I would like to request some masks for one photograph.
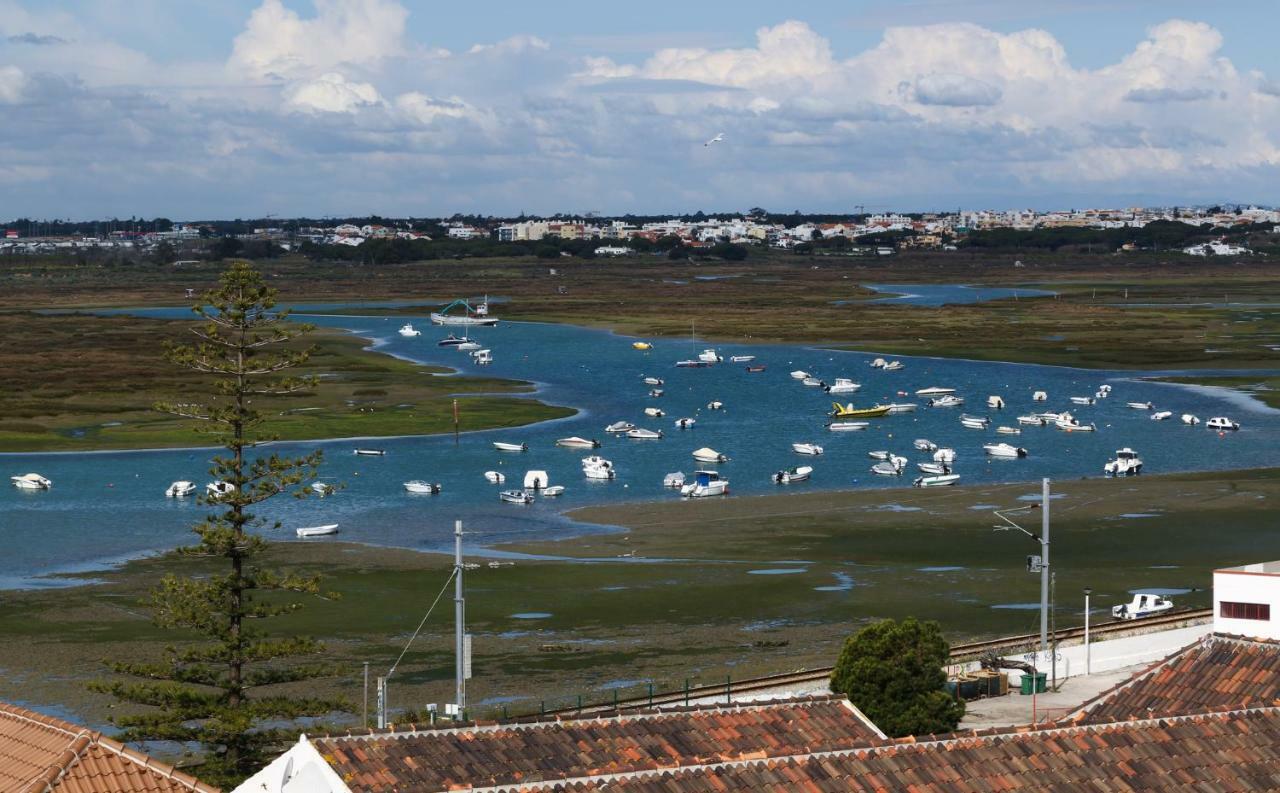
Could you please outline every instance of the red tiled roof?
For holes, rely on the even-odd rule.
[[[984,793],[988,791],[1251,791],[1280,789],[1280,709],[1267,708],[1157,720],[1122,722],[1105,725],[1041,728],[893,744],[755,762],[727,763],[666,772],[632,774],[605,779],[592,779],[522,788],[581,793],[603,790],[630,793],[705,793],[736,790],[793,791],[911,791],[915,793]]]
[[[1077,711],[1076,720],[1089,723],[1198,713],[1234,708],[1280,706],[1280,642],[1244,639],[1212,633],[1202,641],[1184,648],[1138,675],[1086,703]]]
[[[829,698],[711,707],[585,719],[541,720],[531,722],[313,739],[315,748],[354,791],[397,790],[429,791],[489,785],[512,785],[614,774],[628,774],[719,762],[766,758],[851,747],[881,737],[876,729],[844,699]]]
[[[35,793],[40,790],[62,793],[218,793],[217,789],[89,729],[5,703],[0,703],[0,793]]]

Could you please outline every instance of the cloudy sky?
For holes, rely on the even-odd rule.
[[[411,0],[0,0],[0,218],[169,216],[175,219],[275,215],[642,212],[746,209],[852,211],[852,207],[918,209],[1280,201],[1280,4],[1273,0],[1221,3],[1151,0],[830,0],[604,3],[597,0],[426,2]],[[706,148],[702,142],[721,131],[725,143]]]

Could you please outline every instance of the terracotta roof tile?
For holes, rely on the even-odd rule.
[[[87,728],[8,704],[0,702],[0,793],[32,793],[49,790],[61,793],[217,793],[217,789],[199,782],[194,778]]]

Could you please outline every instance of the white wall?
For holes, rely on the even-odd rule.
[[[1216,632],[1255,638],[1280,639],[1280,575],[1249,571],[1248,566],[1226,570],[1219,570],[1214,572],[1214,623]],[[1231,619],[1221,617],[1221,601],[1263,604],[1270,605],[1271,621]]]

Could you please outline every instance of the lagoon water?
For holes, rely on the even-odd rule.
[[[263,530],[274,539],[293,540],[295,527],[338,522],[343,540],[424,550],[449,548],[454,519],[464,519],[470,547],[579,534],[587,530],[561,516],[562,511],[590,504],[677,499],[660,485],[666,472],[695,470],[691,451],[709,445],[732,458],[720,467],[735,494],[908,486],[925,454],[912,450],[912,439],[925,437],[959,452],[954,468],[964,484],[1098,476],[1115,449],[1130,445],[1141,453],[1149,473],[1273,465],[1280,432],[1280,413],[1233,392],[1138,381],[1131,374],[1003,363],[904,357],[901,371],[885,373],[867,366],[874,355],[796,346],[717,345],[726,362],[707,369],[677,369],[672,365],[710,345],[688,339],[656,340],[652,352],[635,351],[628,337],[570,326],[509,322],[473,333],[496,357],[491,367],[474,367],[464,353],[434,344],[446,331],[412,317],[423,336],[406,339],[396,333],[404,317],[311,316],[307,320],[354,331],[382,351],[417,361],[538,383],[538,399],[580,409],[574,417],[530,427],[466,434],[456,446],[452,435],[279,445],[280,452],[320,446],[326,451],[322,480],[343,483],[347,489],[327,499],[278,499],[269,516],[282,526]],[[56,585],[42,574],[100,567],[113,561],[167,549],[190,540],[189,526],[206,508],[162,497],[175,478],[207,483],[209,449],[165,451],[0,455],[4,476],[35,471],[54,480],[52,491],[31,493],[0,488],[0,529],[5,537],[0,587]],[[874,419],[866,432],[830,433],[825,428],[831,397],[788,376],[798,368],[828,380],[844,375],[864,384],[860,393],[839,397],[863,406],[890,401],[920,403],[917,413]],[[483,480],[484,470],[505,471],[509,487],[518,486],[526,469],[547,469],[553,484],[566,485],[565,495],[523,506],[498,502],[499,487]],[[1067,409],[1099,428],[1095,433],[1064,433],[1052,428],[1025,428],[1022,436],[998,436],[994,426],[1015,423],[1019,413]],[[591,452],[556,448],[555,439],[572,435],[598,438],[620,474],[613,482],[586,481],[579,460]],[[871,475],[868,450],[887,449],[911,458],[912,469],[900,479]],[[968,402],[963,408],[927,408],[924,399],[898,395],[928,386],[953,386]],[[1181,412],[1233,416],[1244,429],[1224,436],[1177,421]],[[606,436],[604,426],[619,419],[664,432],[662,441],[636,441]],[[815,467],[811,481],[783,488],[770,482],[771,472],[798,464]],[[988,460],[981,444],[1001,439],[1029,449],[1028,459]],[[407,494],[401,484],[408,479],[439,481],[444,492],[437,496]],[[1091,395],[1103,381],[1113,384],[1113,395],[1094,406],[1073,406],[1068,397]],[[1176,416],[1158,423],[1124,402],[1149,400]],[[959,424],[960,412],[992,416],[991,430],[968,430]],[[827,452],[817,458],[796,456],[789,446],[797,441],[817,441]],[[768,370],[753,375],[727,357],[752,353]],[[528,443],[528,453],[500,453],[491,447],[493,440]],[[663,398],[649,398],[643,375],[665,378]],[[386,449],[386,457],[356,457],[351,451],[361,445]],[[1000,394],[1008,404],[1002,412],[985,408],[987,394]],[[698,419],[693,430],[676,430],[672,422],[683,415]],[[150,316],[188,316],[177,309],[130,312]],[[648,406],[662,407],[667,416],[652,420],[641,412]],[[1049,403],[1032,403],[1032,391],[1047,390]],[[705,409],[712,399],[725,403],[720,412]]]

